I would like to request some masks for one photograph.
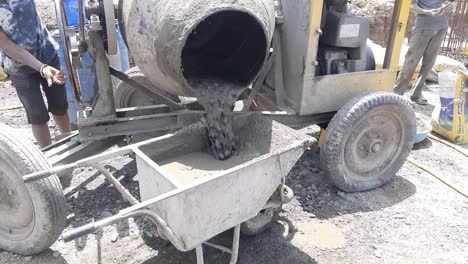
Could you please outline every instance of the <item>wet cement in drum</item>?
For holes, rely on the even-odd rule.
[[[207,79],[192,79],[188,81],[195,94],[199,102],[205,109],[206,113],[202,121],[207,128],[208,132],[208,144],[211,152],[218,160],[225,160],[230,158],[235,152],[238,144],[236,136],[233,131],[232,126],[233,114],[234,106],[240,95],[246,89],[245,85],[241,85],[219,80]]]

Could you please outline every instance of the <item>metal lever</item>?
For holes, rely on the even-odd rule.
[[[79,238],[86,235],[91,234],[97,231],[96,226],[93,224],[95,223],[91,223],[84,226],[80,227],[79,227],[63,234],[62,233],[62,238],[64,241],[65,242],[69,242]]]
[[[116,69],[112,67],[110,67],[110,73],[115,77],[126,83],[136,89],[143,92],[148,95],[151,96],[157,95],[161,100],[162,98],[163,103],[170,107],[172,109],[178,110],[186,108],[183,105],[175,102],[164,95],[155,91],[149,89],[143,85],[132,79],[126,74],[123,72]]]

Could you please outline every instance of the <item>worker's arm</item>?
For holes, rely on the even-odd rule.
[[[429,10],[421,8],[418,4],[418,0],[413,0],[412,3],[411,7],[411,11],[416,14],[426,15],[435,16],[439,16],[447,12],[450,12],[455,8],[456,4],[456,0],[447,0],[440,8],[432,9]]]
[[[50,86],[53,83],[61,84],[65,83],[65,77],[63,71],[60,71],[50,66],[46,65],[38,60],[31,54],[28,51],[12,42],[4,32],[0,32],[0,49],[9,57],[17,62],[28,66],[41,73],[47,80]]]
[[[447,1],[442,5],[440,14],[444,14],[446,12],[450,12],[454,10],[456,6],[456,0],[449,0]]]
[[[422,8],[418,5],[418,0],[413,0],[411,6],[411,10],[414,14],[421,15],[425,15],[436,16],[440,14],[441,10],[441,8],[435,9],[430,9],[430,10]]]

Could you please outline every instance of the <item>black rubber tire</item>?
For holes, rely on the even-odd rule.
[[[366,45],[366,59],[365,57],[366,62],[366,66],[365,70],[368,71],[372,71],[376,69],[376,64],[375,55],[372,49],[369,45]]]
[[[283,207],[281,206],[277,208],[271,208],[265,209],[261,211],[253,218],[241,224],[241,234],[245,236],[254,236],[264,232],[270,228],[273,222],[275,222],[279,217],[279,213]],[[283,205],[291,202],[294,197],[294,193],[292,189],[286,185],[283,185],[282,191],[283,201],[282,199]],[[274,195],[278,195],[278,191]]]
[[[400,169],[408,157],[413,146],[416,133],[416,121],[414,112],[409,102],[402,97],[392,93],[384,92],[367,92],[353,99],[341,108],[329,124],[321,149],[321,162],[322,168],[329,176],[333,184],[338,188],[346,192],[354,192],[365,191],[377,188],[389,182]],[[379,140],[377,148],[375,143],[368,143],[375,138]],[[390,133],[390,129],[402,132]],[[395,123],[384,122],[385,118]],[[361,164],[355,161],[364,161]],[[377,162],[373,163],[377,157]],[[386,134],[391,133],[390,137]],[[364,153],[368,155],[359,155]]]
[[[65,228],[66,222],[66,202],[59,179],[55,176],[27,184],[23,183],[22,176],[51,168],[39,149],[8,126],[0,124],[0,217],[0,249],[23,255],[34,255],[47,249],[54,244]]]
[[[122,108],[154,105],[161,104],[161,100],[157,98],[153,98],[148,96],[144,93],[139,91],[120,80],[114,85],[114,96],[117,109],[118,108]],[[129,69],[126,73],[132,79],[147,87],[153,86],[152,84],[145,76],[138,67],[134,67]],[[180,101],[178,97],[169,93],[161,92],[166,96],[175,101],[178,102]]]
[[[272,208],[262,210],[258,215],[251,219],[241,224],[241,228],[240,230],[242,235],[247,236],[255,236],[264,232],[269,229],[277,217],[278,213],[276,209]]]

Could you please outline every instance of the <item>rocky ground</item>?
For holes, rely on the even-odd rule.
[[[246,264],[267,263],[294,264],[325,263],[468,263],[468,204],[466,199],[431,176],[410,164],[405,164],[392,182],[381,188],[369,192],[350,194],[340,192],[331,185],[319,165],[319,146],[314,146],[306,152],[287,177],[287,184],[292,187],[296,195],[293,201],[284,207],[279,220],[266,232],[255,237],[242,237],[241,242],[239,263]],[[49,250],[36,256],[26,257],[0,251],[0,263],[25,264],[38,264],[127,263],[169,263],[195,263],[195,252],[181,253],[165,241],[158,237],[151,226],[143,220],[129,220],[123,223],[109,227],[100,232],[67,244],[60,240]],[[62,179],[62,183],[67,201],[68,221],[67,231],[89,222],[111,216],[129,205],[96,170],[86,168],[77,170]],[[468,176],[467,157],[437,142],[427,140],[414,147],[411,157],[440,172],[452,182],[464,189],[468,189]],[[134,195],[138,195],[138,179],[134,160],[125,155],[105,165]],[[20,109],[0,111],[0,121],[17,129],[21,135],[34,140],[26,121],[24,110]],[[0,83],[0,108],[19,104],[14,90],[8,82]],[[54,12],[48,0],[36,0],[49,28],[54,28]],[[216,250],[206,249],[206,263],[227,263],[229,256]],[[432,105],[436,102],[437,86],[429,86],[425,93]],[[369,1],[354,0],[351,4],[360,5],[369,12],[387,12],[385,8],[374,10],[366,5]],[[215,239],[228,245],[231,237],[229,231]],[[318,137],[318,127],[313,126],[302,129],[313,136]],[[430,115],[433,106],[417,107],[417,111]],[[55,127],[52,123],[49,127],[57,134]]]
[[[41,16],[45,25],[46,25],[49,30],[52,30],[57,29],[56,12],[54,6],[54,2],[56,1],[50,0],[35,0],[36,4],[37,10]]]
[[[353,194],[343,193],[331,186],[319,165],[319,146],[313,146],[301,159],[288,176],[287,184],[292,187],[296,195],[295,199],[285,207],[278,220],[269,231],[255,237],[242,237],[239,263],[379,263],[468,263],[468,204],[466,199],[428,174],[409,164],[405,165],[390,184],[373,191]],[[195,252],[181,253],[156,235],[155,230],[144,220],[129,220],[124,223],[112,226],[98,233],[67,244],[60,240],[49,250],[36,256],[26,257],[0,251],[0,263],[49,263],[53,264],[112,263],[195,263]],[[68,222],[67,230],[104,217],[108,217],[129,206],[101,175],[92,169],[78,169],[61,180],[67,200]],[[468,177],[467,158],[444,145],[427,140],[415,147],[411,156],[422,163],[439,171],[452,182],[464,189],[468,189]],[[138,196],[138,179],[135,162],[129,157],[125,156],[114,160],[106,165],[132,193]],[[23,135],[33,140],[22,109],[0,111],[0,121],[16,128]],[[19,104],[12,86],[7,82],[0,84],[0,107]],[[229,256],[218,251],[209,249],[206,252],[207,263],[227,263]],[[231,237],[229,232],[217,238],[218,242],[228,244]],[[318,127],[312,126],[303,129],[310,134],[317,137]],[[426,93],[432,103],[437,99],[429,89]],[[416,109],[427,114],[433,110],[429,107]],[[438,86],[429,86],[433,91]]]

